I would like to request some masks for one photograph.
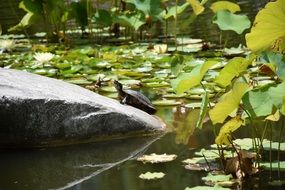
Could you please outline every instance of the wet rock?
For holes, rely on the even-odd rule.
[[[142,111],[132,107],[120,104],[118,101],[107,98],[75,85],[69,84],[62,81],[33,74],[22,71],[0,68],[0,75],[0,147],[37,146],[49,146],[87,142],[95,141],[113,137],[120,138],[142,133],[152,133],[164,130],[164,124],[154,117]]]

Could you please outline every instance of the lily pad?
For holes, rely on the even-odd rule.
[[[173,100],[158,100],[151,102],[154,104],[152,105],[161,106],[177,106],[183,104],[181,102]]]
[[[94,83],[91,81],[86,80],[88,79],[71,79],[67,80],[63,80],[66,82],[79,85],[86,85]]]
[[[156,172],[150,173],[152,172],[147,172],[143,174],[140,174],[139,178],[143,179],[150,180],[160,179],[164,177],[166,175],[162,172]]]
[[[168,162],[172,161],[176,159],[177,155],[173,154],[169,155],[165,154],[157,154],[153,153],[149,155],[144,155],[137,158],[138,161],[142,161],[144,163],[157,163]]]
[[[285,161],[280,161],[279,163],[277,162],[271,162],[273,163],[268,162],[260,163],[260,166],[263,166],[266,170],[270,170],[271,169],[275,171],[279,170],[280,169],[281,171],[285,171]]]
[[[186,190],[230,190],[230,188],[220,187],[222,186],[217,185],[213,187],[209,186],[198,186],[190,188],[188,187],[184,189]]]

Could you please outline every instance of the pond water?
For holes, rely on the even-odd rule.
[[[186,159],[194,156],[194,152],[207,147],[214,142],[214,133],[211,125],[206,125],[200,130],[186,130],[181,134],[181,128],[189,127],[189,118],[193,114],[193,110],[185,110],[170,108],[160,108],[157,115],[165,119],[171,132],[159,136],[145,137],[141,137],[105,142],[94,143],[55,148],[30,150],[2,150],[0,153],[0,190],[26,190],[62,189],[79,190],[89,190],[93,189],[108,190],[112,189],[121,190],[164,190],[183,189],[205,184],[201,179],[208,174],[206,172],[186,170],[182,161]],[[243,189],[283,189],[284,185],[275,187],[268,184],[271,175],[273,179],[285,179],[285,173],[281,172],[278,178],[278,172],[261,172],[260,174],[251,178],[243,185]],[[145,164],[136,160],[138,156],[151,153],[162,154],[176,154],[177,158],[173,162],[154,164]],[[150,172],[162,172],[166,174],[163,179],[155,180],[144,180],[139,178],[139,174]],[[246,137],[250,136],[250,131],[246,127],[237,133],[237,137]],[[278,138],[279,129],[273,131],[273,138]],[[285,157],[285,153],[281,153],[281,158]],[[173,116],[169,118],[169,113]],[[268,159],[268,154],[265,159]]]

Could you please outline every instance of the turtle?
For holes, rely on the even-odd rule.
[[[141,93],[137,91],[131,90],[124,90],[122,84],[116,80],[114,80],[114,85],[118,93],[118,97],[120,101],[120,103],[129,105],[144,111],[150,114],[154,114],[156,111],[156,109],[148,98]]]

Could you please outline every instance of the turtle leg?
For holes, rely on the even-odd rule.
[[[127,96],[126,96],[119,102],[122,104],[126,104]]]

